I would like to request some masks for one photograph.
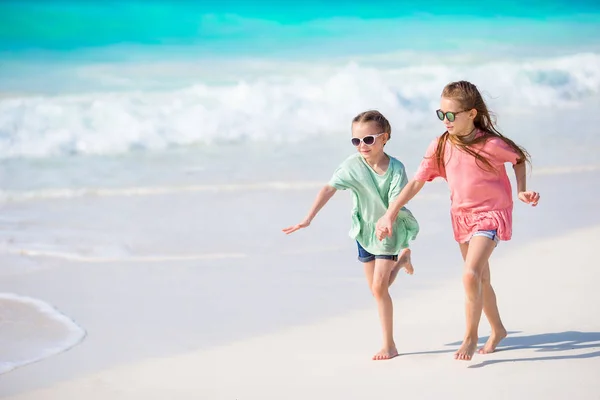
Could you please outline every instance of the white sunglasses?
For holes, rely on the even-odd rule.
[[[368,135],[362,138],[363,139],[357,138],[352,138],[351,141],[354,146],[357,147],[360,145],[361,141],[366,145],[368,146],[372,146],[375,142],[376,138],[384,134],[386,132],[384,132],[374,135]]]

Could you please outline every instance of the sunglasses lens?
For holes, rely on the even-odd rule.
[[[360,139],[356,138],[352,138],[351,141],[354,146],[359,146],[360,142]]]
[[[444,119],[444,114],[441,110],[437,110],[436,113],[438,118],[443,121]]]
[[[451,112],[447,112],[446,115],[446,116],[450,122],[454,122],[455,118],[455,114]]]
[[[371,136],[367,136],[363,138],[363,142],[367,145],[372,145],[375,141],[375,137]]]

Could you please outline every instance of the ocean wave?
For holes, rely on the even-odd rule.
[[[84,197],[114,197],[149,196],[181,193],[204,192],[210,192],[214,193],[247,191],[266,190],[282,190],[289,191],[321,188],[326,183],[322,182],[264,182],[260,183],[245,183],[198,185],[162,186],[136,187],[114,188],[86,187],[88,188],[63,188],[41,189],[25,191],[4,191],[0,190],[0,203],[5,202],[19,202],[43,199],[68,199]]]
[[[327,182],[321,181],[269,181],[265,182],[191,185],[123,187],[118,188],[102,187],[54,188],[27,190],[0,190],[0,203],[17,203],[42,200],[66,200],[87,197],[136,197],[183,194],[190,193],[228,193],[258,191],[314,191],[319,189]],[[533,173],[537,176],[557,175],[592,172],[600,171],[600,165],[595,164],[577,165],[554,167],[536,167]],[[429,193],[425,195],[420,195],[420,200],[435,200],[446,196],[446,194]]]
[[[45,302],[32,298],[9,293],[0,293],[0,374],[8,372],[18,367],[38,361],[65,351],[80,343],[86,335],[85,331],[69,318]]]
[[[0,99],[0,158],[35,157],[76,154],[120,154],[141,150],[161,150],[181,146],[205,146],[215,143],[233,143],[249,141],[296,142],[315,136],[347,134],[350,119],[357,113],[366,109],[376,108],[387,114],[396,130],[411,130],[431,121],[442,88],[448,81],[467,79],[477,84],[487,96],[493,110],[524,112],[529,106],[570,107],[598,97],[600,90],[600,54],[585,53],[541,60],[491,62],[466,65],[450,64],[410,65],[399,68],[380,68],[354,63],[335,68],[307,67],[305,71],[258,77],[234,83],[214,84],[198,83],[182,89],[157,91],[137,91],[46,96],[11,97]]]
[[[242,253],[213,253],[191,254],[153,255],[133,255],[109,256],[87,255],[72,252],[18,248],[0,249],[0,251],[9,254],[17,254],[22,256],[35,257],[55,258],[67,261],[87,263],[146,263],[172,261],[192,261],[205,260],[246,258],[249,255]]]

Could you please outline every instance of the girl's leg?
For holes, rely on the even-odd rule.
[[[475,351],[478,340],[478,328],[483,306],[483,288],[482,282],[485,269],[496,244],[493,240],[482,236],[476,236],[471,239],[467,249],[463,273],[463,282],[466,298],[465,306],[466,326],[465,336],[462,345],[455,354],[455,359],[466,360],[470,360]]]
[[[391,286],[395,280],[397,276],[400,269],[404,268],[407,274],[412,275],[414,270],[411,259],[411,250],[408,248],[403,249],[399,256],[398,260],[390,275],[389,286]]]
[[[391,272],[397,263],[395,260],[377,259],[376,260],[365,264],[365,271],[371,291],[376,300],[383,333],[383,346],[381,350],[373,356],[373,360],[383,360],[392,358],[398,355],[393,336],[393,303],[388,291]]]
[[[372,290],[373,277],[375,264],[375,260],[372,261],[363,263],[364,267],[365,274],[367,281],[368,286],[370,291]]]
[[[491,276],[488,262],[482,278],[483,310],[491,327],[491,334],[485,345],[477,352],[481,354],[485,354],[494,352],[498,344],[507,336],[507,332],[501,320],[497,305],[496,296],[492,286],[491,285]]]
[[[485,314],[491,328],[491,334],[486,344],[477,352],[481,354],[485,354],[493,352],[501,340],[505,338],[507,334],[507,332],[502,322],[497,305],[496,296],[493,288],[491,284],[491,275],[488,261],[485,266],[482,276],[483,314]],[[468,243],[460,244],[461,252],[464,260],[466,260],[469,245]]]

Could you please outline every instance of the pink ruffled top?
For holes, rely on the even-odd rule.
[[[431,181],[438,177],[444,178],[448,183],[451,193],[451,217],[455,240],[460,243],[468,242],[475,231],[484,230],[497,230],[497,235],[500,240],[510,240],[512,233],[512,210],[513,206],[511,185],[504,164],[508,162],[514,165],[518,162],[518,154],[499,137],[490,137],[486,142],[471,147],[491,162],[496,171],[489,171],[471,155],[457,148],[447,141],[445,148],[444,159],[445,171],[440,171],[435,162],[435,153],[439,137],[431,142],[413,179],[420,181]],[[485,134],[480,131],[477,135]]]

